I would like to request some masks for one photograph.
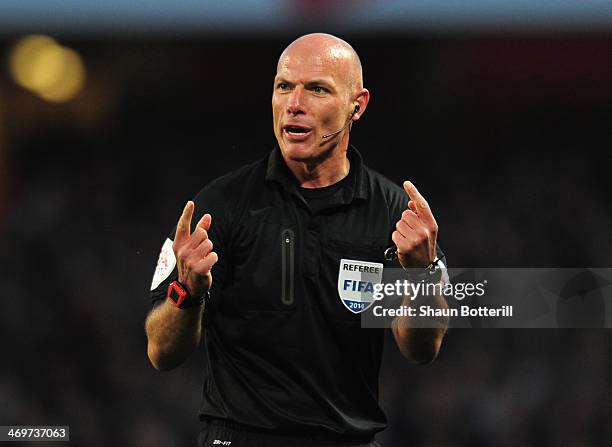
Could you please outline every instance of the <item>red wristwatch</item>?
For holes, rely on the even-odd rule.
[[[208,292],[203,296],[198,299],[191,296],[185,287],[181,283],[177,281],[173,281],[168,287],[167,298],[170,299],[177,308],[183,309],[201,305],[204,301],[204,297],[208,295]]]

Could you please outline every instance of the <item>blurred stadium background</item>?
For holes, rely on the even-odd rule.
[[[149,1],[3,0],[0,4],[0,335],[0,425],[70,425],[73,446],[195,446],[201,359],[196,355],[174,373],[158,373],[148,364],[143,323],[150,306],[148,290],[160,245],[185,204],[207,181],[266,154],[275,143],[271,125],[270,95],[277,57],[289,41],[306,32],[328,31],[348,40],[360,54],[372,100],[364,118],[354,129],[352,140],[370,165],[397,182],[409,177],[429,199],[441,228],[439,239],[450,265],[464,267],[609,267],[612,248],[608,152],[612,146],[612,4],[608,1],[553,0],[527,1],[345,0]],[[407,366],[391,343],[387,343],[381,379],[381,398],[391,426],[379,436],[385,446],[612,446],[611,334],[609,330],[451,330],[437,362],[424,368]]]

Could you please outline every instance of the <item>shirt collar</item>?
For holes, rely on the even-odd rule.
[[[350,163],[350,175],[355,179],[347,187],[344,196],[346,203],[350,203],[354,199],[367,199],[368,195],[367,183],[363,161],[361,154],[353,145],[349,145],[347,153]],[[299,196],[298,187],[298,182],[284,161],[280,149],[277,145],[271,152],[268,157],[266,174],[265,178],[267,182],[277,182],[286,190]]]

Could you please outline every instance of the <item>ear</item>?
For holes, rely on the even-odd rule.
[[[370,96],[368,89],[362,88],[355,99],[354,112],[352,116],[352,121],[356,121],[360,119],[360,118],[364,113],[366,109],[369,102]]]

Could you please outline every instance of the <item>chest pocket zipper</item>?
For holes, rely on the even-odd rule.
[[[294,282],[295,260],[295,236],[293,230],[289,229],[285,229],[282,233],[281,244],[282,263],[281,298],[282,304],[286,306],[292,306],[294,303]]]

